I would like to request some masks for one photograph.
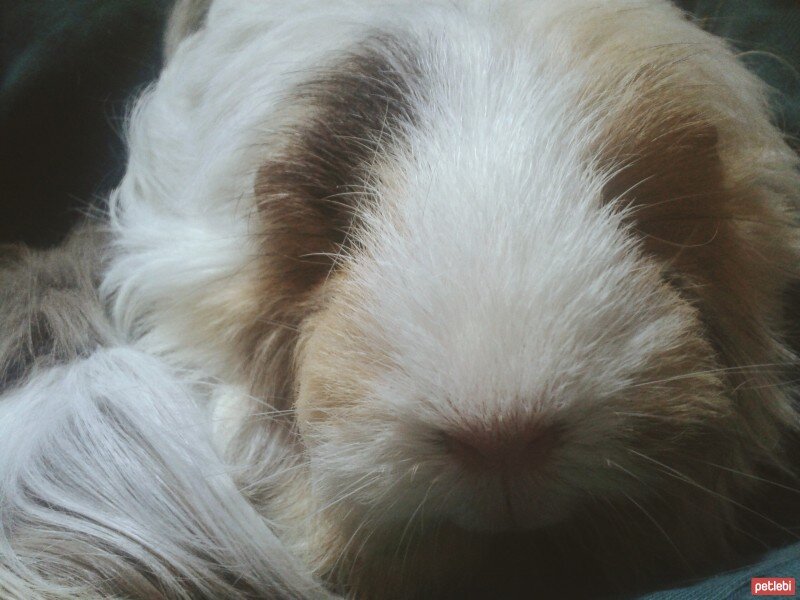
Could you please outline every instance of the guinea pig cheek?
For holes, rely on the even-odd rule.
[[[369,484],[367,475],[375,470],[375,433],[381,426],[381,420],[373,404],[369,401],[371,384],[381,376],[381,361],[372,358],[381,354],[366,347],[356,327],[334,307],[329,307],[308,318],[302,329],[296,356],[296,384],[297,394],[295,408],[296,422],[308,454],[313,488],[323,503],[338,503],[347,495],[349,507],[360,500],[367,504],[376,493]],[[359,493],[354,493],[356,480],[362,483]]]

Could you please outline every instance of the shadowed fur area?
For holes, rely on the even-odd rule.
[[[0,392],[22,381],[35,370],[69,362],[86,357],[98,347],[112,341],[115,337],[102,308],[97,290],[106,238],[98,228],[85,226],[76,230],[60,248],[47,251],[30,250],[20,245],[0,248],[0,332]]]

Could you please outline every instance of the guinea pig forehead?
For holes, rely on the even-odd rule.
[[[377,196],[372,189],[381,159],[404,142],[403,131],[416,122],[414,101],[422,88],[419,61],[411,44],[386,35],[374,35],[296,87],[288,97],[287,103],[299,108],[304,117],[282,131],[277,142],[281,150],[263,164],[258,172],[255,190],[265,256],[292,293],[303,292],[319,285],[339,264],[337,259],[354,252],[358,243],[354,235],[364,211],[377,202]]]

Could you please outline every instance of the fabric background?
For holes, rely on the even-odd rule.
[[[689,586],[648,594],[639,598],[639,600],[722,600],[746,598],[752,598],[750,580],[754,577],[787,577],[800,578],[800,545],[794,545],[768,554],[759,562],[751,566],[733,572],[720,574]]]
[[[123,173],[125,158],[121,134],[122,124],[133,94],[157,75],[160,65],[160,39],[170,3],[164,0],[0,0],[0,172],[0,241],[22,241],[42,247],[58,242],[82,213],[115,185]]]

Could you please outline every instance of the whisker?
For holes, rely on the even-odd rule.
[[[754,373],[779,373],[783,372],[791,366],[794,361],[784,363],[768,363],[718,368],[684,373],[662,379],[636,383],[629,387],[635,388],[681,380],[706,375],[737,373],[746,373],[751,371]],[[775,368],[771,371],[765,370]]]
[[[743,504],[710,489],[698,483],[683,473],[655,459],[635,450],[629,448],[628,452],[640,457],[658,466],[663,473],[690,485],[698,489],[733,505],[751,514],[760,518],[784,532],[790,535],[795,539],[800,540],[800,535],[794,532],[777,522],[763,514]]]
[[[643,506],[627,493],[623,492],[623,495],[646,516],[661,533],[676,552],[681,559],[688,567],[692,565],[663,527]],[[609,465],[625,473],[640,483],[648,487],[651,487],[638,476],[629,470],[614,461],[608,460]]]
[[[713,467],[750,479],[774,486],[796,494],[800,495],[800,488],[796,488],[752,474],[741,471],[728,467],[704,460],[698,459],[698,461]]]

